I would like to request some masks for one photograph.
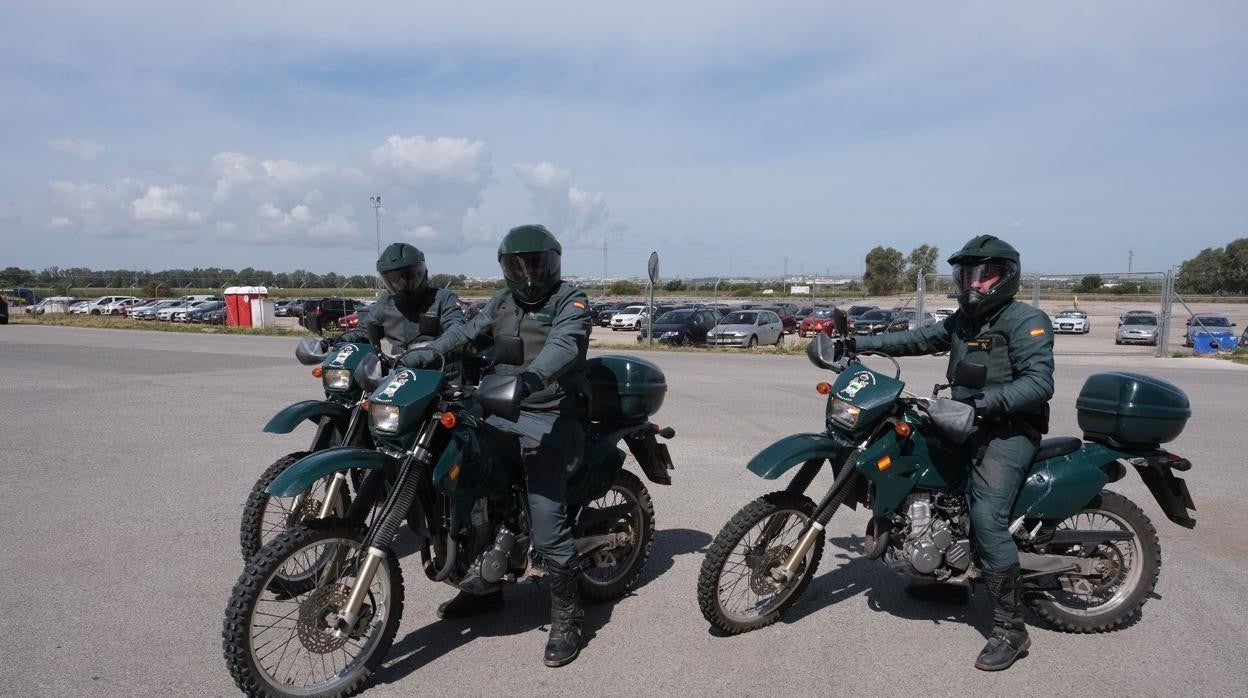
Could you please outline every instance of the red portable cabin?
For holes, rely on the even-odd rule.
[[[224,292],[227,314],[227,326],[252,327],[253,323],[252,300],[257,299],[262,299],[268,296],[267,288],[262,286],[238,286],[225,288]]]

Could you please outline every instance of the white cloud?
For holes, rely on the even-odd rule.
[[[572,184],[572,173],[549,162],[541,162],[536,164],[517,164],[514,169],[522,184],[529,191],[531,205],[538,222],[550,228],[565,247],[597,247],[602,241],[601,232],[608,218],[605,196],[585,191]]]
[[[98,158],[105,150],[104,146],[85,139],[63,137],[48,140],[47,145],[55,151],[75,156],[86,163]]]
[[[483,142],[464,139],[394,135],[352,164],[308,164],[285,158],[259,158],[242,152],[220,152],[200,167],[188,167],[181,176],[166,171],[158,176],[166,181],[150,182],[122,177],[107,185],[60,180],[52,182],[52,227],[96,236],[238,241],[265,244],[301,244],[317,246],[371,246],[373,225],[369,196],[381,195],[387,206],[382,211],[385,238],[410,240],[432,251],[460,251],[478,245],[490,245],[496,238],[495,227],[480,213],[483,193],[493,181],[491,157]]]

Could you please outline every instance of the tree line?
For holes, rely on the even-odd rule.
[[[1248,294],[1248,238],[1239,238],[1220,248],[1206,248],[1194,257],[1181,263],[1176,283],[1176,289],[1181,293],[1215,295],[1239,295]]]

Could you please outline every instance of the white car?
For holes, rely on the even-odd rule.
[[[956,312],[956,309],[952,308],[940,308],[932,312],[937,322],[942,321]]]
[[[615,313],[611,319],[611,328],[613,331],[624,330],[637,330],[646,317],[646,305],[631,305]]]
[[[105,296],[89,301],[87,304],[76,309],[71,309],[71,313],[95,315],[108,314],[105,310],[106,307],[123,300],[135,298],[134,297],[117,295],[118,296]]]
[[[127,315],[130,309],[144,305],[146,301],[139,298],[126,298],[110,304],[101,309],[101,314],[108,315]]]
[[[177,308],[171,313],[169,319],[175,322],[188,322],[190,312],[198,307],[209,304],[216,303],[216,301],[210,300],[191,301],[185,305]]]
[[[1075,309],[1068,309],[1060,312],[1054,317],[1052,323],[1054,333],[1073,333],[1086,334],[1090,332],[1090,321],[1086,312]]]
[[[174,313],[188,308],[192,304],[188,301],[176,301],[176,302],[158,310],[155,315],[155,319],[165,321],[170,321]]]

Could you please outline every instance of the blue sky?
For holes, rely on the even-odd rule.
[[[166,2],[34,3],[12,0],[0,6],[0,149],[0,265],[177,268],[217,266],[367,273],[376,254],[370,194],[383,196],[383,243],[401,238],[426,249],[433,272],[492,274],[496,241],[513,224],[543,221],[565,242],[565,273],[600,275],[605,240],[611,276],[643,275],[649,250],[659,250],[665,276],[772,275],[783,269],[857,274],[870,247],[937,245],[945,256],[974,234],[995,232],[1021,248],[1025,270],[1054,273],[1125,271],[1131,248],[1136,270],[1160,270],[1244,235],[1248,180],[1248,6],[1242,2],[970,3],[796,3],[636,2],[612,6],[570,2],[378,3],[261,3],[226,0],[189,8]]]

